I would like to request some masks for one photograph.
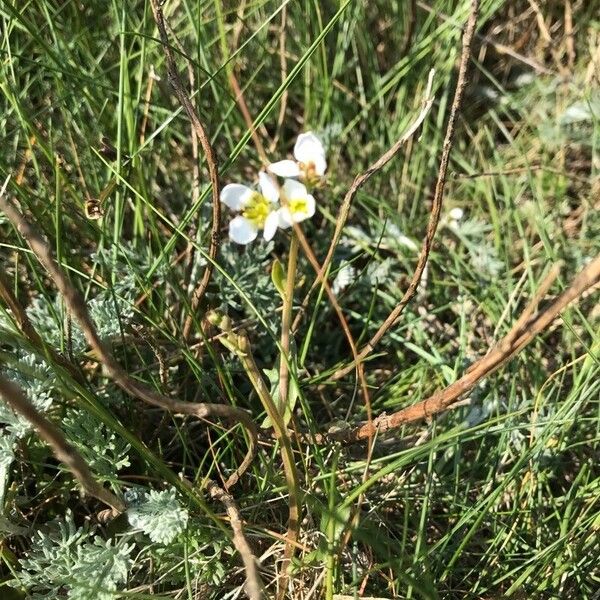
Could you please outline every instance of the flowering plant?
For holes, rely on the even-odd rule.
[[[243,245],[247,245],[256,239],[261,230],[265,240],[270,241],[274,236],[278,228],[285,229],[313,216],[316,209],[315,199],[308,191],[307,186],[315,186],[323,176],[327,166],[324,147],[319,139],[311,132],[299,134],[294,149],[295,160],[283,160],[268,165],[268,173],[260,170],[258,178],[260,192],[240,183],[228,184],[221,190],[220,201],[237,214],[229,223],[229,237],[233,242]],[[283,185],[279,187],[275,175],[284,178]]]
[[[325,150],[319,138],[311,132],[307,132],[299,135],[294,147],[293,155],[296,160],[284,160],[273,163],[269,165],[268,170],[275,175],[282,177],[300,178],[313,185],[324,176],[327,166],[325,155]]]
[[[259,230],[263,230],[263,238],[268,241],[272,239],[276,232],[278,224],[278,214],[277,210],[279,199],[279,190],[270,176],[262,170],[259,174],[259,182],[260,192],[241,184],[228,184],[221,191],[220,200],[233,211],[240,213],[231,220],[229,227],[229,236],[231,240],[239,244],[245,245],[255,240],[258,235]]]

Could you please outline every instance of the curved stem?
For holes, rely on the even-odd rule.
[[[39,435],[51,448],[56,458],[65,464],[82,486],[86,494],[92,496],[111,507],[114,516],[123,513],[126,508],[125,503],[109,490],[103,487],[95,478],[81,454],[71,445],[67,441],[62,431],[37,410],[18,386],[4,377],[0,376],[0,397],[17,413],[29,422]]]
[[[46,270],[63,298],[70,312],[79,324],[87,343],[97,356],[102,364],[105,372],[117,385],[127,393],[149,404],[175,413],[193,415],[200,419],[217,417],[240,423],[249,434],[249,448],[241,465],[225,484],[228,489],[233,486],[250,466],[256,451],[257,441],[257,428],[250,414],[242,409],[228,405],[212,403],[194,403],[179,401],[158,392],[130,376],[115,358],[109,348],[100,337],[92,320],[84,298],[69,280],[64,270],[54,260],[49,244],[27,220],[18,208],[0,193],[0,208],[23,237]]]
[[[289,577],[288,570],[294,552],[299,533],[301,505],[299,477],[295,462],[290,438],[281,414],[271,396],[260,371],[253,357],[250,343],[246,334],[242,329],[238,334],[232,330],[231,323],[228,318],[214,312],[207,314],[207,319],[215,326],[222,330],[226,335],[220,338],[220,342],[227,348],[237,355],[271,422],[275,436],[281,447],[281,454],[285,477],[289,495],[289,516],[286,536],[287,540],[279,583],[278,599],[284,599]]]
[[[200,142],[205,154],[212,191],[212,222],[208,253],[208,260],[201,280],[194,290],[190,302],[190,310],[184,324],[183,333],[184,341],[189,338],[197,310],[205,293],[211,278],[219,247],[221,211],[221,205],[219,195],[220,186],[217,159],[206,129],[184,88],[178,73],[173,54],[168,38],[165,19],[162,9],[162,4],[156,0],[151,0],[151,5],[166,60],[168,77],[178,99],[190,121],[194,132]]]

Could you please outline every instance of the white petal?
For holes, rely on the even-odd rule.
[[[458,221],[459,220],[464,216],[464,214],[463,210],[459,207],[455,207],[450,210],[449,213],[450,218]]]
[[[313,162],[314,162],[316,175],[320,176],[321,177],[324,175],[327,168],[327,163],[324,155],[320,155],[322,156],[317,156]]]
[[[292,179],[285,179],[283,187],[283,191],[288,201],[296,199],[305,199],[307,196],[307,190],[305,186],[301,183]]]
[[[315,212],[315,205],[316,205],[314,197],[311,195],[307,195],[305,199],[307,207],[307,212],[294,212],[292,215],[293,220],[297,223],[312,217]]]
[[[283,229],[288,228],[292,226],[292,218],[289,210],[287,207],[283,207],[276,212],[278,219],[278,226]]]
[[[242,216],[238,216],[231,220],[229,227],[229,236],[231,240],[239,244],[245,245],[255,240],[258,233],[257,229],[249,220]]]
[[[246,186],[239,184],[228,184],[221,190],[220,199],[222,202],[232,210],[237,211],[241,210],[251,196],[253,192],[251,189]]]
[[[307,211],[305,218],[307,219],[312,217],[315,214],[316,206],[315,198],[311,195],[308,195],[306,199]]]
[[[325,150],[320,140],[312,132],[308,132],[299,135],[294,148],[294,156],[299,162],[308,163],[312,162],[316,165],[318,160],[325,161]]]
[[[299,167],[296,161],[288,160],[283,160],[270,164],[267,168],[270,172],[278,176],[283,177],[299,177],[300,173]]]
[[[263,195],[269,202],[274,203],[278,203],[279,199],[279,190],[276,184],[270,175],[263,171],[259,171],[259,184]]]
[[[266,241],[270,241],[274,236],[277,230],[279,223],[279,218],[278,211],[272,211],[267,217],[265,221],[264,226],[263,236]]]

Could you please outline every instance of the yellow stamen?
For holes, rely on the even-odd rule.
[[[308,214],[308,205],[306,199],[301,198],[299,199],[289,199],[288,203],[291,214],[295,214],[299,213]]]
[[[251,222],[258,228],[263,228],[267,217],[271,211],[271,206],[268,200],[262,195],[255,191],[251,196],[242,213],[243,216]]]

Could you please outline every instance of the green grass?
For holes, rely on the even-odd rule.
[[[600,474],[598,470],[600,386],[597,292],[566,310],[553,327],[471,393],[466,404],[432,420],[377,439],[370,463],[364,448],[304,443],[297,448],[304,516],[289,598],[305,599],[340,594],[398,598],[594,598],[598,587]],[[189,123],[172,93],[149,2],[0,1],[0,179],[12,174],[8,189],[48,238],[60,263],[89,301],[102,297],[122,315],[109,338],[116,357],[132,376],[181,400],[229,403],[249,410],[260,425],[266,417],[237,359],[195,327],[192,345],[181,342],[191,289],[205,265],[211,214],[207,168],[200,151],[200,194],[193,200],[194,163]],[[399,231],[419,244],[425,232],[460,51],[460,28],[468,15],[468,1],[433,0],[431,12],[417,2],[414,32],[405,52],[410,2],[286,2],[286,74],[280,71],[279,35],[283,4],[258,0],[244,4],[184,0],[165,3],[165,14],[186,55],[174,48],[184,83],[190,63],[196,83],[190,93],[217,152],[222,183],[251,182],[262,164],[228,84],[227,70],[235,70],[259,135],[280,138],[269,159],[287,158],[299,132],[314,130],[327,142],[329,166],[325,186],[316,191],[318,214],[302,227],[320,261],[325,256],[340,203],[352,180],[391,146],[419,112],[429,70],[435,68],[435,103],[419,134],[358,193],[333,264],[333,280],[347,262],[355,273],[338,296],[355,339],[365,343],[402,296],[416,263],[416,252],[397,243]],[[555,58],[544,44],[528,2],[482,1],[478,31],[544,65],[553,75],[539,74],[524,63],[476,39],[468,88],[450,164],[442,221],[431,256],[426,283],[365,366],[375,415],[400,409],[451,383],[509,329],[554,262],[565,263],[551,294],[557,294],[600,248],[599,190],[600,100],[598,76],[589,66],[600,45],[600,24],[594,2],[574,3],[576,62],[569,68],[562,8],[541,6],[553,35]],[[59,379],[49,414],[58,422],[74,407],[130,444],[130,465],[109,480],[113,489],[178,487],[191,515],[186,535],[167,549],[136,537],[136,559],[122,597],[225,598],[244,582],[227,530],[215,517],[223,508],[188,493],[180,478],[224,480],[239,464],[247,447],[241,428],[166,415],[121,394],[96,365],[94,357],[73,348],[66,309],[45,272],[17,232],[0,215],[0,263],[22,304],[43,306],[42,338],[80,366],[88,384],[84,387],[57,365],[49,365]],[[326,295],[314,295],[296,338],[292,372],[298,391],[294,421],[303,431],[322,432],[335,420],[361,421],[367,418],[355,376],[333,382],[329,375],[353,359]],[[210,307],[223,311],[249,332],[255,359],[265,371],[278,366],[280,298],[268,275],[275,257],[286,263],[288,238],[280,232],[274,242],[241,249],[227,241],[225,213],[221,251],[196,324]],[[69,507],[81,523],[104,507],[75,493],[76,485],[34,438],[19,441],[2,498],[3,517],[27,530],[25,535],[2,530],[3,581],[19,570],[35,531]],[[283,556],[288,497],[278,449],[267,434],[251,470],[233,490],[270,594]],[[0,362],[26,374],[20,351],[31,348],[0,311]],[[103,220],[86,219],[85,200],[99,197],[115,178],[117,184],[105,203]],[[301,256],[295,297],[300,302],[315,277],[309,263]],[[128,527],[123,518],[100,529],[105,539],[122,539]],[[102,135],[116,147],[117,161],[108,160],[99,152]],[[450,225],[447,214],[455,206],[466,212],[457,229]],[[190,246],[196,249],[196,263],[174,262]],[[152,67],[157,75],[148,105],[145,96]],[[288,104],[281,127],[276,120],[285,94]]]

